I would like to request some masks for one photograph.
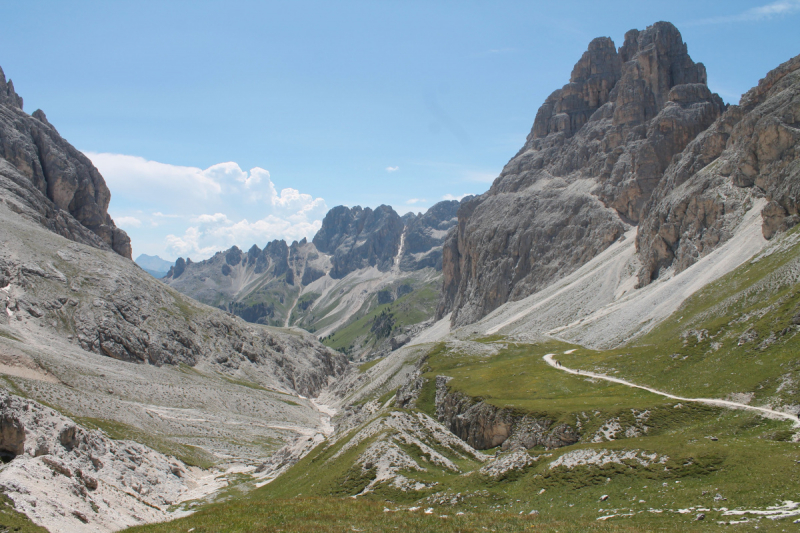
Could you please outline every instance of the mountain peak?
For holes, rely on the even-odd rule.
[[[16,184],[14,189],[32,210],[44,216],[41,222],[53,231],[77,241],[97,247],[110,249],[130,260],[132,252],[129,236],[121,229],[116,227],[108,212],[111,194],[102,176],[89,159],[60,136],[40,109],[31,116],[22,111],[22,98],[16,94],[13,84],[0,69],[0,140],[0,157],[8,162],[10,168],[2,170],[2,177]],[[68,213],[69,219],[63,217]]]

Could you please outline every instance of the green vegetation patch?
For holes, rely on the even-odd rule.
[[[800,405],[800,326],[794,323],[800,315],[800,285],[797,273],[800,268],[800,246],[795,246],[745,263],[725,276],[694,294],[667,320],[632,345],[612,350],[597,351],[580,348],[570,355],[559,356],[564,365],[608,374],[678,395],[689,397],[726,398],[729,394],[751,396],[731,399],[755,404]],[[788,237],[798,233],[796,228]]]
[[[346,325],[322,340],[323,344],[345,353],[350,353],[355,345],[359,344],[365,349],[394,334],[402,327],[425,321],[433,316],[438,299],[437,282],[431,282],[420,287],[390,303],[378,304],[376,296],[366,303],[361,309]]]
[[[543,360],[544,355],[550,353],[562,354],[575,346],[555,341],[537,344],[504,344],[494,356],[475,355],[456,352],[441,344],[434,348],[428,358],[424,376],[428,381],[423,388],[418,403],[420,409],[435,416],[435,379],[438,374],[453,378],[448,383],[448,390],[461,392],[477,401],[481,400],[494,406],[550,418],[556,422],[565,422],[575,426],[576,413],[593,413],[598,411],[608,418],[636,410],[643,410],[674,403],[661,396],[638,389],[569,374],[552,367]]]
[[[377,358],[362,364],[358,367],[360,372],[363,373],[367,372],[368,370],[377,364],[381,361],[382,361],[382,358]]]
[[[261,501],[251,499],[209,506],[188,517],[172,522],[135,527],[125,531],[147,533],[183,531],[191,530],[195,533],[246,532],[339,533],[355,531],[383,532],[400,531],[404,532],[481,533],[488,531],[507,533],[528,531],[569,533],[576,532],[612,532],[645,530],[601,522],[589,523],[575,523],[543,520],[538,515],[514,514],[508,512],[474,511],[459,515],[445,512],[425,513],[423,509],[414,511],[396,510],[394,505],[387,506],[382,503],[350,499],[302,497],[298,498]]]

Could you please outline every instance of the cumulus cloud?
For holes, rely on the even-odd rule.
[[[689,24],[699,25],[738,22],[759,22],[797,13],[800,13],[800,0],[779,0],[768,4],[751,8],[739,13],[728,14],[710,18],[693,21]]]
[[[464,198],[468,196],[470,196],[470,194],[466,193],[459,196],[457,196],[450,194],[445,194],[442,198],[442,200],[456,200],[460,201]]]
[[[399,166],[388,166],[390,167],[386,167],[386,171],[392,173],[390,172],[395,172],[399,170]]]
[[[86,152],[88,156],[103,175],[112,193],[111,212],[117,223],[131,234],[135,253],[163,254],[170,259],[191,254],[193,258],[202,259],[233,245],[247,248],[255,243],[261,246],[274,239],[300,240],[304,237],[313,238],[327,210],[325,200],[286,186],[278,191],[268,170],[258,167],[245,171],[236,162],[225,162],[213,165],[205,169],[161,163],[130,155]]]
[[[197,225],[188,227],[182,236],[170,234],[165,237],[166,249],[171,256],[189,256],[205,258],[218,251],[237,245],[245,250],[255,243],[262,247],[271,240],[284,239],[290,242],[313,236],[321,228],[321,220],[308,221],[297,215],[284,218],[271,215],[251,223],[246,219],[234,222],[225,215],[218,213],[213,215],[201,215],[192,219]]]
[[[115,221],[116,225],[124,229],[130,227],[137,228],[141,226],[142,222],[138,218],[131,216],[124,216],[118,217]]]
[[[222,192],[222,185],[215,179],[222,173],[216,168],[222,165],[216,165],[204,171],[198,168],[173,165],[147,160],[141,157],[119,154],[86,152],[86,154],[102,174],[114,194],[137,198],[147,198],[154,192],[189,195],[193,197],[205,197]]]
[[[422,198],[414,198],[407,200],[406,204],[412,204],[423,203],[427,201],[426,199]]]
[[[225,214],[221,213],[216,213],[213,215],[205,214],[194,217],[191,220],[191,222],[198,223],[213,224],[222,223],[226,223],[230,222],[228,218]]]

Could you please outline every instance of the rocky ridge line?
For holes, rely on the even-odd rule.
[[[761,212],[763,236],[767,239],[796,225],[800,219],[797,199],[800,194],[800,56],[796,56],[773,70],[752,89],[743,95],[738,106],[731,106],[714,124],[692,141],[667,169],[645,210],[646,214],[639,228],[636,244],[642,264],[639,274],[639,285],[646,285],[671,268],[675,273],[684,270],[729,239],[733,230],[756,199],[765,197],[768,203]]]
[[[108,212],[110,192],[103,178],[88,158],[60,136],[41,110],[37,110],[30,116],[22,110],[23,99],[16,94],[12,81],[6,82],[4,73],[0,68],[0,157],[10,164],[0,166],[0,185],[16,192],[20,199],[28,203],[40,213],[39,222],[53,231],[84,244],[111,249],[124,257],[131,258],[130,239],[124,231],[116,227]],[[96,238],[88,236],[77,228],[75,222],[88,229]]]
[[[459,211],[457,228],[445,242],[443,256],[444,288],[436,318],[452,312],[451,321],[454,327],[474,322],[507,301],[521,299],[577,269],[621,237],[628,228],[642,221],[647,203],[672,161],[695,137],[713,124],[726,108],[720,97],[707,88],[705,66],[692,61],[677,29],[671,23],[659,22],[642,31],[630,30],[618,51],[609,37],[595,39],[573,69],[569,83],[549,96],[538,112],[524,147],[505,167],[488,192],[464,204]]]

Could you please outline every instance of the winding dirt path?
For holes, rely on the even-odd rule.
[[[792,422],[795,427],[800,427],[800,421],[797,416],[791,414],[760,407],[752,406],[736,402],[726,400],[702,398],[688,398],[670,394],[659,390],[644,386],[635,384],[628,381],[592,372],[572,369],[563,366],[554,359],[555,354],[551,353],[543,356],[544,361],[554,368],[575,375],[583,376],[598,379],[648,391],[649,392],[680,401],[702,403],[710,405],[735,409],[742,409],[757,412],[769,418],[778,418],[787,420]],[[573,353],[576,350],[568,350],[565,354]]]

